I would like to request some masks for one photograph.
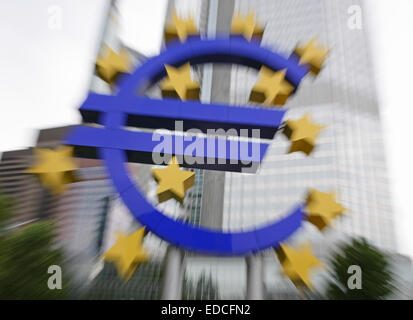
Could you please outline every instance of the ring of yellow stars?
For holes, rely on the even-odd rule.
[[[307,156],[314,150],[315,142],[320,132],[325,126],[320,125],[313,123],[310,119],[309,115],[305,115],[305,116],[297,120],[287,120],[285,123],[285,127],[283,133],[292,143],[290,148],[289,153],[303,151]]]
[[[317,75],[320,71],[327,56],[329,51],[330,50],[316,45],[315,39],[313,39],[304,46],[302,47],[298,46],[294,49],[294,53],[300,56],[299,64],[309,64],[311,69],[310,70],[313,74]]]
[[[199,32],[196,26],[193,18],[181,19],[177,16],[175,11],[172,12],[173,19],[172,23],[167,24],[165,28],[165,41],[168,42],[171,40],[178,38],[182,42],[184,42],[188,36],[198,34]]]
[[[176,157],[172,157],[172,159],[166,168],[158,169],[152,169],[152,173],[154,178],[158,183],[157,195],[159,203],[166,201],[173,198],[182,204],[184,196],[186,191],[194,185],[195,179],[195,173],[190,171],[184,170],[180,170]]]
[[[61,146],[54,150],[48,149],[40,149],[36,148],[34,149],[35,163],[29,168],[24,171],[27,173],[37,174],[44,185],[55,194],[59,194],[65,190],[67,184],[77,181],[76,180],[72,172],[78,168],[72,158],[73,152],[73,147]]]
[[[261,103],[267,105],[284,105],[295,88],[287,81],[285,79],[286,70],[274,71],[264,66],[260,70],[258,77],[258,80],[254,86],[251,92],[249,99],[250,102],[254,102]]]
[[[321,230],[330,225],[331,221],[338,216],[343,214],[346,209],[339,203],[335,200],[335,196],[333,192],[327,193],[321,192],[315,189],[311,189],[307,197],[306,202],[306,206],[305,210],[307,214],[307,220]]]
[[[129,280],[140,263],[148,261],[148,252],[144,249],[142,244],[144,235],[145,228],[143,227],[131,234],[127,235],[121,232],[118,233],[118,238],[116,243],[107,251],[101,257],[106,261],[114,262],[119,275],[126,281]]]
[[[293,283],[296,287],[300,287],[305,286],[312,289],[312,285],[310,279],[310,270],[314,268],[324,266],[322,262],[312,255],[311,248],[310,244],[303,244],[297,249],[287,245],[282,244],[275,251],[282,267],[284,273]]]
[[[123,73],[129,73],[132,67],[132,63],[129,54],[125,49],[121,49],[118,54],[105,44],[104,49],[104,53],[98,57],[96,64],[96,70],[99,77],[106,82],[111,85],[115,83],[119,75]]]
[[[262,39],[264,31],[264,29],[258,26],[256,22],[254,13],[251,13],[246,16],[237,15],[233,16],[231,24],[231,28],[230,30],[231,34],[240,34],[244,36],[247,40],[251,40],[253,36],[259,39]]]
[[[173,67],[174,66],[165,65],[167,76],[160,83],[161,88],[163,97],[178,98],[182,100],[199,100],[200,87],[198,83],[191,78],[191,67],[189,63],[187,63],[182,66],[177,68]]]

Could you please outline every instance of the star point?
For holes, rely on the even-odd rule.
[[[276,253],[282,267],[284,273],[293,283],[297,287],[306,286],[312,290],[312,285],[310,279],[310,270],[319,267],[324,266],[324,264],[314,256],[311,251],[311,247],[309,244],[305,244],[301,245],[298,249],[292,247],[284,244],[280,244],[280,247],[275,250]]]
[[[185,192],[194,185],[195,179],[195,173],[190,171],[185,170],[181,170],[177,161],[174,156],[171,161],[166,168],[158,169],[152,169],[152,173],[154,178],[158,183],[159,186],[157,190],[158,201],[161,203],[170,199],[173,198],[182,204],[185,196]]]
[[[324,48],[317,45],[315,39],[313,39],[306,44],[306,45],[302,47],[298,46],[294,49],[294,53],[300,57],[299,64],[309,64],[311,69],[310,70],[313,74],[317,75],[320,71],[327,56],[329,52],[329,49]]]
[[[264,66],[260,70],[258,77],[258,80],[254,86],[249,97],[249,101],[253,102],[262,103],[266,105],[284,105],[291,94],[293,92],[294,88],[289,82],[285,80],[286,70],[274,71]]]
[[[186,40],[188,36],[195,35],[199,33],[193,18],[184,19],[180,19],[177,15],[175,11],[172,12],[173,19],[172,23],[167,24],[165,28],[165,41],[168,42],[171,40],[178,38],[182,43]]]
[[[102,255],[103,259],[114,263],[117,269],[118,273],[125,281],[129,280],[140,263],[148,261],[148,252],[144,249],[142,244],[145,233],[145,228],[143,227],[131,234],[127,235],[121,232],[118,233],[118,238],[116,243],[107,251]]]
[[[104,53],[98,57],[96,64],[96,68],[98,76],[104,81],[111,85],[115,83],[121,73],[129,73],[132,67],[132,65],[129,54],[125,49],[121,49],[119,53],[117,53],[108,46],[106,44],[104,47]]]
[[[177,68],[169,65],[164,65],[167,73],[167,77],[160,82],[160,85],[162,92],[163,97],[179,98],[182,100],[199,100],[200,87],[198,83],[191,78],[191,67],[189,63],[187,63],[182,66]]]
[[[285,123],[285,127],[283,133],[292,143],[290,148],[289,153],[296,152],[300,151],[305,153],[307,156],[314,150],[315,142],[320,132],[325,126],[320,125],[313,123],[308,115],[306,115],[301,118],[297,120],[287,120]]]
[[[257,22],[256,22],[254,13],[250,13],[246,16],[236,15],[233,16],[231,24],[231,34],[240,34],[244,36],[247,40],[251,40],[254,36],[259,39],[262,39],[264,31],[264,29],[258,26]]]
[[[335,196],[333,192],[327,193],[321,192],[315,189],[311,189],[307,197],[306,202],[306,206],[305,210],[307,214],[307,220],[314,225],[321,231],[326,227],[330,225],[332,220],[339,216],[343,214],[346,209],[339,203],[335,200]]]
[[[37,174],[43,184],[51,190],[55,194],[59,194],[66,190],[66,185],[75,181],[76,181],[73,173],[78,167],[72,159],[73,151],[73,147],[60,146],[54,150],[50,149],[44,149],[34,148],[35,163],[32,166],[25,170],[26,173]]]

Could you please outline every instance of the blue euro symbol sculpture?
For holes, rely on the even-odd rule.
[[[263,65],[274,70],[286,70],[286,78],[296,89],[302,79],[308,72],[307,66],[298,64],[294,56],[287,58],[240,37],[210,39],[190,38],[184,43],[173,45],[159,55],[147,60],[120,83],[118,93],[112,96],[90,93],[80,109],[84,122],[97,123],[103,126],[77,126],[65,138],[63,143],[75,146],[78,155],[86,157],[98,157],[103,159],[111,180],[122,199],[136,219],[150,231],[162,239],[178,247],[203,254],[228,256],[247,255],[269,248],[276,247],[300,228],[305,217],[302,204],[297,205],[286,217],[271,223],[241,232],[223,232],[172,219],[158,210],[148,201],[128,174],[126,162],[152,163],[152,154],[157,141],[152,141],[152,132],[123,130],[126,125],[142,128],[157,128],[174,129],[175,120],[183,121],[183,131],[192,128],[197,128],[204,132],[208,129],[224,128],[249,129],[260,129],[262,139],[272,139],[281,123],[286,111],[212,104],[204,104],[193,101],[183,101],[171,99],[157,100],[142,96],[146,89],[166,76],[165,65],[180,66],[188,62],[192,65],[208,63],[220,63],[244,65],[259,70]],[[214,170],[239,171],[245,166],[244,156],[239,153],[235,155],[221,154],[209,154],[207,150],[200,154],[185,154],[185,149],[174,144],[171,150],[171,155],[202,158],[206,159],[212,156],[225,158],[227,164],[209,164],[205,160],[203,165],[191,164],[183,162],[182,165]],[[238,141],[238,144],[246,143],[249,148],[258,143],[259,153],[252,156],[252,163],[261,163],[269,143],[248,142]],[[214,138],[206,136],[204,146],[208,145],[208,140]],[[223,143],[229,148],[229,140],[223,139]]]

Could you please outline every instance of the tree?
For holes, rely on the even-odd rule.
[[[330,261],[330,273],[332,280],[327,285],[327,298],[334,300],[373,300],[384,299],[394,291],[393,280],[393,275],[389,261],[385,254],[372,245],[364,238],[354,239],[349,243],[342,244],[334,255]],[[352,277],[352,271],[357,269],[361,271],[361,288],[349,289],[349,278]]]
[[[62,281],[63,285],[63,290],[51,290],[48,286],[48,279],[53,275],[48,273],[48,268],[53,265],[62,266],[63,258],[62,252],[55,245],[53,239],[53,224],[48,221],[36,222],[18,229],[13,229],[9,230],[5,228],[7,219],[12,213],[10,200],[0,195],[0,299],[50,299],[65,298],[67,283],[65,277]]]

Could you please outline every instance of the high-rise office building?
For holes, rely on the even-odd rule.
[[[273,214],[285,212],[295,203],[302,200],[310,187],[326,190],[336,190],[339,199],[348,210],[349,214],[335,224],[335,234],[342,232],[348,234],[364,236],[383,249],[395,250],[394,218],[391,206],[381,129],[379,109],[375,89],[367,25],[360,30],[348,28],[348,7],[355,5],[362,5],[361,1],[258,1],[237,0],[234,10],[245,14],[254,10],[259,21],[266,25],[262,45],[287,53],[291,52],[299,42],[305,43],[315,37],[321,43],[331,48],[325,67],[315,79],[307,77],[297,92],[286,104],[286,118],[291,119],[308,112],[316,122],[326,125],[312,155],[308,157],[300,153],[286,154],[287,144],[281,135],[275,139],[258,174],[253,176],[227,173],[224,221],[224,227],[241,227],[264,222]],[[244,105],[256,80],[256,71],[234,65],[231,81],[231,103]]]
[[[327,126],[322,132],[313,153],[308,157],[301,153],[286,154],[290,144],[282,135],[276,136],[258,172],[254,174],[226,173],[223,202],[222,230],[243,230],[267,223],[280,217],[304,200],[310,187],[322,191],[335,191],[340,202],[348,209],[346,215],[335,222],[333,228],[321,233],[310,224],[306,225],[291,240],[292,244],[308,240],[313,244],[316,256],[326,259],[337,242],[352,236],[363,236],[382,249],[388,252],[397,252],[392,206],[387,175],[379,108],[375,88],[370,49],[368,27],[364,16],[362,29],[348,28],[349,7],[358,6],[362,10],[362,1],[347,0],[341,1],[319,0],[234,0],[234,12],[243,15],[254,12],[258,21],[265,29],[262,45],[289,55],[299,43],[303,44],[314,38],[321,44],[331,48],[324,68],[316,78],[308,76],[294,95],[285,106],[287,119],[295,119],[309,112],[314,121]],[[247,262],[242,258],[219,259],[203,257],[194,257],[187,260],[186,271],[196,279],[201,273],[210,273],[218,284],[218,289],[222,298],[245,297],[247,284]],[[268,298],[286,297],[293,298],[296,292],[290,281],[281,275],[279,265],[274,253],[270,250],[262,254],[263,279]],[[231,66],[229,104],[248,105],[248,97],[256,81],[258,71],[241,66]],[[193,15],[203,33],[208,31],[202,28],[200,10],[208,10],[207,25],[213,18],[217,24],[216,0],[193,1],[175,0],[174,5],[177,12],[183,15]],[[322,290],[323,274],[316,274],[316,287]],[[217,79],[214,84],[226,86]]]

